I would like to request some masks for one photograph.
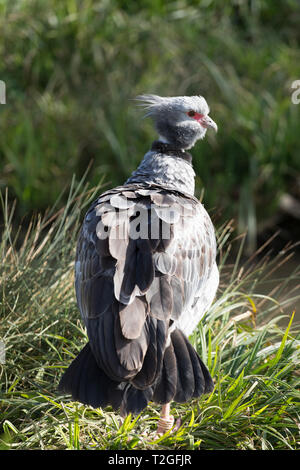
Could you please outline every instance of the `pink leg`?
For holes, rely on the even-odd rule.
[[[164,405],[163,404],[162,408],[159,422],[158,423],[157,434],[163,434],[170,430],[172,427],[174,423],[174,418],[170,413],[170,403],[168,403]]]

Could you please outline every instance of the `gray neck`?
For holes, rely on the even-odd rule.
[[[150,150],[145,155],[139,167],[133,172],[131,176],[126,182],[126,184],[133,183],[138,183],[157,184],[172,189],[192,195],[194,195],[195,185],[195,173],[191,164],[187,161],[180,157]]]

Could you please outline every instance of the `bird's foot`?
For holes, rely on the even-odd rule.
[[[171,416],[165,417],[161,417],[158,423],[157,432],[157,434],[164,434],[172,428],[174,423],[174,417],[170,415]]]
[[[173,431],[173,432],[177,432],[179,429],[182,423],[180,418],[179,417],[176,421]]]
[[[166,433],[167,431],[171,430],[174,424],[174,417],[170,415],[169,417],[165,418],[163,418],[161,417],[158,423],[157,431],[155,432],[159,435],[162,435]],[[179,419],[177,419],[174,427],[172,431],[173,432],[177,432],[181,425],[181,420]]]

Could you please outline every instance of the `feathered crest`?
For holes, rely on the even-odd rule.
[[[168,99],[168,98],[161,97],[157,95],[149,94],[144,94],[142,95],[138,95],[135,99],[138,103],[137,105],[144,108],[147,112],[144,117],[146,117],[151,116],[157,113],[166,103]]]
[[[144,117],[152,116],[154,117],[160,114],[163,110],[174,111],[187,111],[192,109],[201,113],[205,114],[209,114],[209,108],[205,99],[201,96],[186,96],[166,97],[162,97],[157,95],[151,94],[143,94],[138,96],[134,99],[138,102],[138,106],[142,107],[147,111]]]

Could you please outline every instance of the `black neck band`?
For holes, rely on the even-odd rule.
[[[152,145],[151,150],[154,151],[172,156],[178,157],[181,158],[191,164],[192,164],[192,155],[189,153],[177,148],[172,146],[172,144],[165,143],[160,141],[154,141]]]

